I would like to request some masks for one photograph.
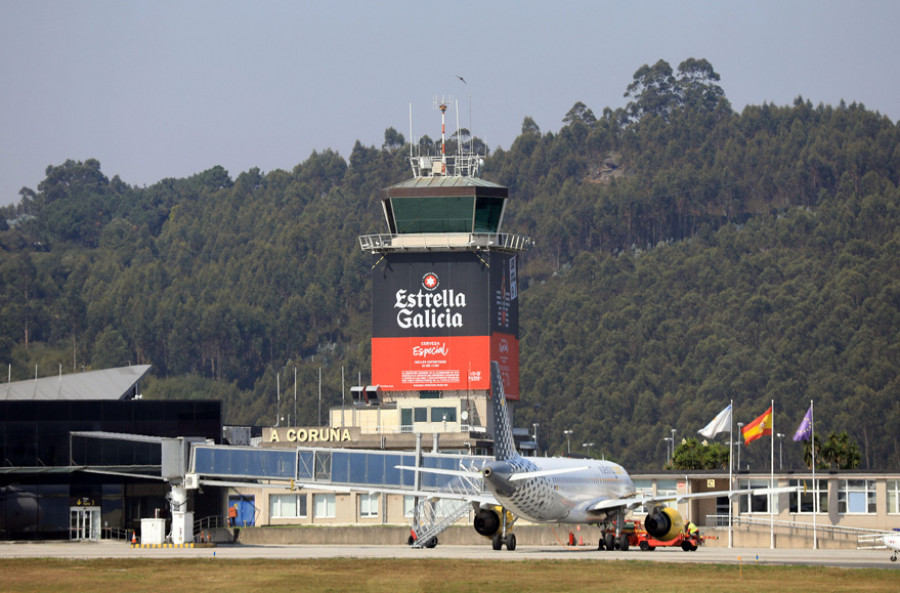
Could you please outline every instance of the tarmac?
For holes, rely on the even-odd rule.
[[[661,549],[645,552],[636,549],[625,552],[599,551],[591,547],[543,546],[520,546],[514,551],[491,549],[490,545],[439,545],[432,549],[416,549],[403,545],[222,545],[200,548],[132,548],[131,543],[104,540],[97,542],[42,542],[38,543],[0,542],[0,559],[27,558],[99,559],[108,558],[288,559],[365,558],[417,559],[430,558],[524,561],[537,559],[606,561],[615,560],[633,560],[659,562],[722,564],[729,565],[799,565],[853,568],[876,568],[900,570],[900,562],[890,562],[890,550],[817,549],[781,549],[702,547],[694,552],[685,552],[677,548]]]

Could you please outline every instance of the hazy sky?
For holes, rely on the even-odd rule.
[[[556,131],[573,103],[581,100],[596,113],[628,103],[623,94],[638,67],[664,59],[674,68],[687,57],[707,58],[722,78],[720,84],[736,110],[766,102],[788,106],[799,94],[815,103],[860,102],[897,122],[900,117],[900,3],[895,0],[653,1],[374,1],[74,0],[0,0],[0,206],[16,202],[22,185],[36,189],[47,166],[95,157],[106,175],[143,187],[166,177],[186,177],[220,164],[234,177],[252,167],[290,170],[316,150],[334,149],[347,159],[355,141],[380,147],[389,126],[409,137],[409,104],[413,110],[413,137],[440,135],[440,118],[432,106],[435,95],[457,99],[461,123],[492,146],[508,148],[528,115],[545,131]],[[451,112],[447,130],[455,130],[456,115]]]

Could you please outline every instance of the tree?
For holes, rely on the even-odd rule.
[[[717,83],[720,79],[720,75],[716,73],[711,64],[705,59],[690,58],[680,63],[678,69],[677,87],[681,105],[687,108],[708,111],[713,111],[724,96],[724,91]]]
[[[384,133],[384,141],[382,148],[386,150],[394,150],[400,148],[405,144],[405,137],[393,127],[388,127]]]
[[[681,470],[718,469],[727,469],[729,460],[728,449],[725,445],[715,442],[709,442],[705,440],[701,443],[698,439],[692,437],[683,441],[675,450],[672,463],[672,468]]]
[[[839,469],[853,469],[858,468],[861,462],[861,454],[858,446],[855,441],[852,441],[845,430],[839,433],[831,432],[828,438],[822,447],[822,457],[830,466]]]
[[[521,128],[521,134],[529,134],[533,133],[540,134],[540,129],[532,117],[528,116],[525,116],[522,123]]]
[[[124,338],[119,331],[108,326],[97,338],[93,348],[91,361],[94,368],[99,369],[129,365],[131,361],[130,351]]]
[[[579,122],[583,123],[589,127],[594,125],[597,120],[592,111],[583,102],[577,101],[562,120],[567,125]],[[525,126],[523,121],[523,131]]]
[[[666,118],[671,110],[678,105],[678,96],[675,79],[671,66],[664,60],[660,59],[652,67],[646,64],[637,70],[633,76],[633,82],[629,84],[624,96],[635,98],[626,107],[632,120],[639,120],[646,115],[655,115]]]

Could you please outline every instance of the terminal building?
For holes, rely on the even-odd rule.
[[[190,435],[201,442],[222,442],[222,407],[219,401],[153,401],[140,398],[140,381],[150,369],[148,364],[0,384],[0,539],[97,539],[103,534],[135,527],[142,517],[168,517],[170,505],[166,498],[171,490],[162,476],[162,441]],[[219,492],[211,490],[198,495],[193,502],[199,514],[218,514],[222,505]],[[101,437],[111,434],[131,435],[130,439],[113,441]]]

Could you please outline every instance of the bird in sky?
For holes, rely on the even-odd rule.
[[[467,84],[466,80],[461,76],[459,75],[457,75],[455,76],[465,84]]]

